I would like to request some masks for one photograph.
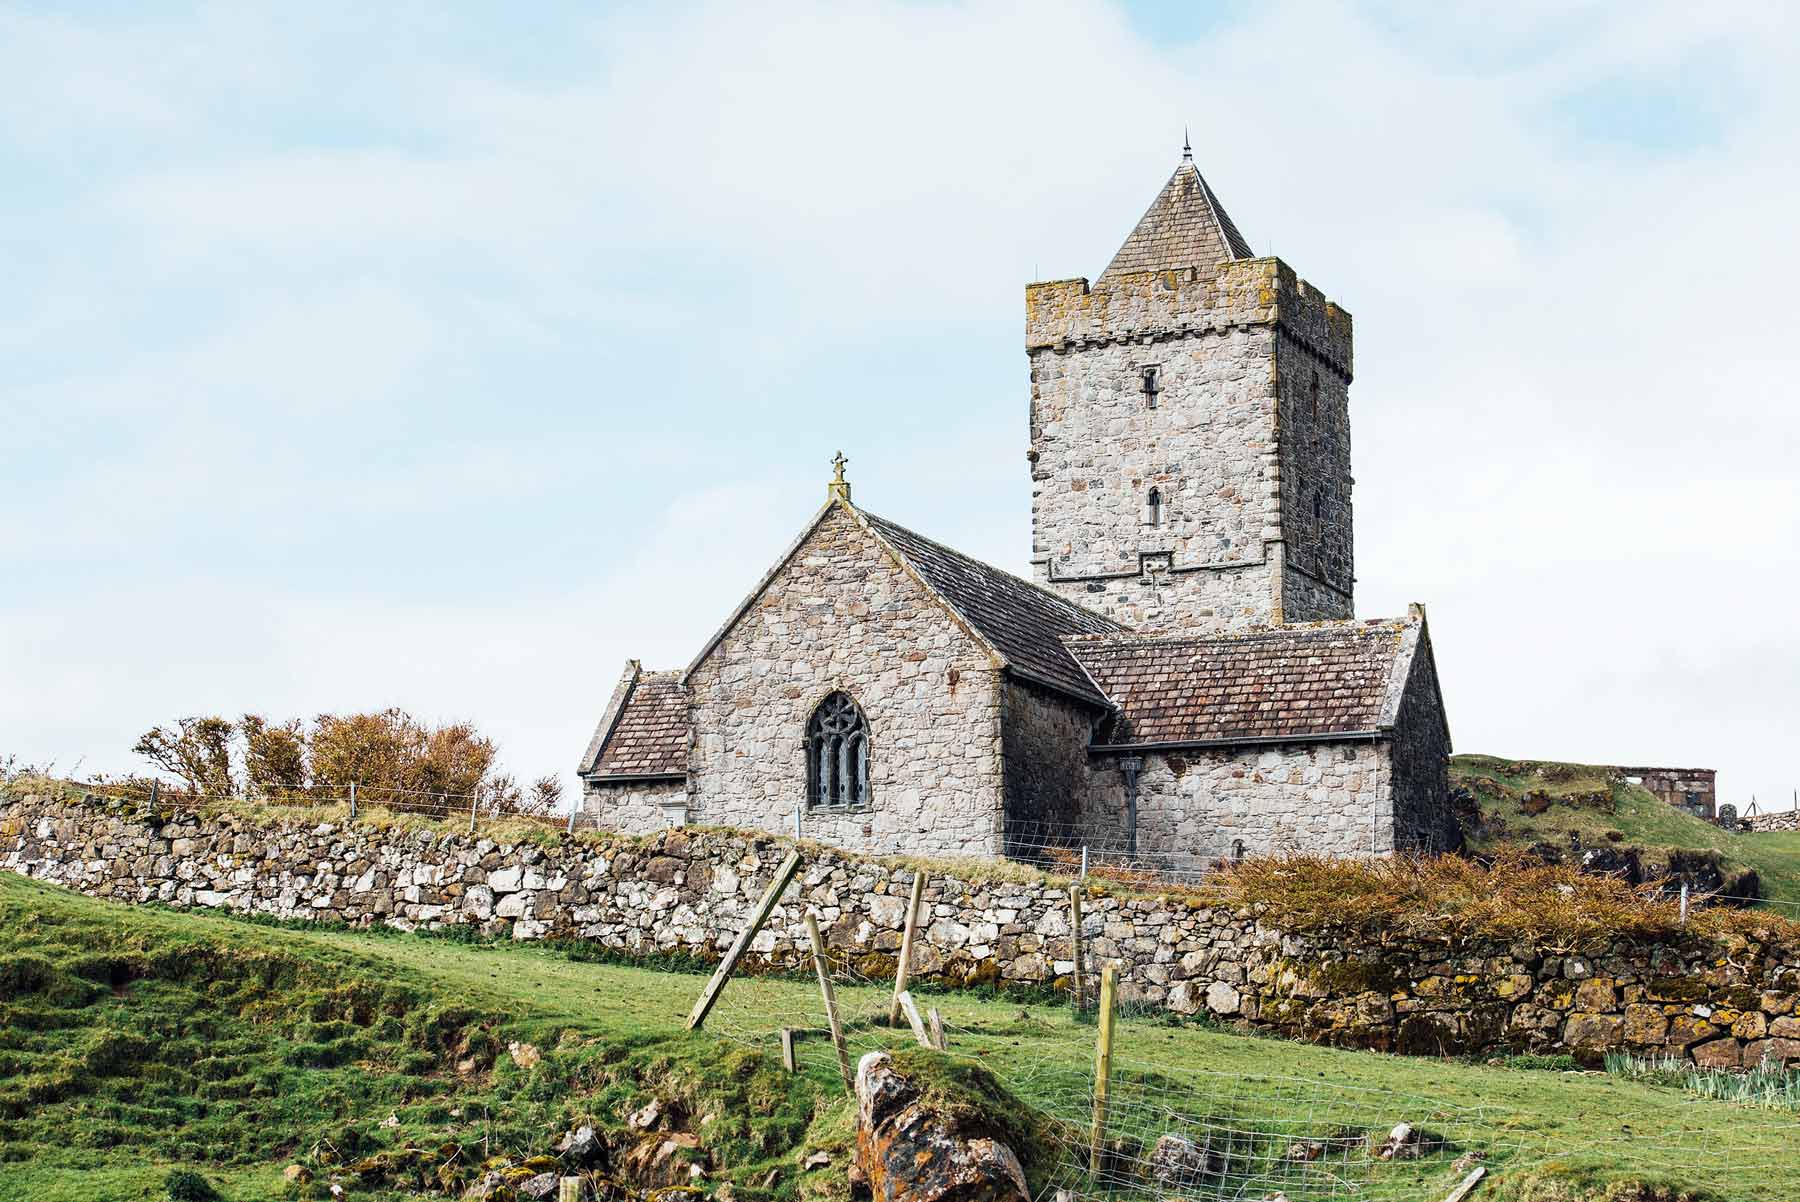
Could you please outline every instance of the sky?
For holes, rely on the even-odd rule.
[[[307,715],[398,705],[430,720],[473,719],[523,780],[573,769],[626,659],[682,667],[822,503],[832,453],[844,450],[858,503],[1004,568],[1029,572],[1025,283],[1098,274],[1193,139],[1196,161],[1258,254],[1275,253],[1355,315],[1353,417],[1358,613],[1383,617],[1426,602],[1456,748],[1510,756],[1718,768],[1721,800],[1786,805],[1800,784],[1800,525],[1797,286],[1800,281],[1800,22],[1783,3],[1111,4],[1082,0],[951,4],[844,0],[818,4],[0,6],[0,754],[83,774],[143,769],[128,749],[148,727],[192,713]]]

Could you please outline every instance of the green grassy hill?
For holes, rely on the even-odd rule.
[[[1761,883],[1761,895],[1795,915],[1800,911],[1800,833],[1733,833],[1680,810],[1598,766],[1504,759],[1485,755],[1460,755],[1451,759],[1452,783],[1470,789],[1481,818],[1469,833],[1475,850],[1546,843],[1561,849],[1569,848],[1571,831],[1589,848],[1639,847],[1646,865],[1666,866],[1671,852],[1716,853],[1727,876],[1754,869]]]
[[[684,1180],[688,1160],[707,1162],[707,1189],[729,1181],[741,1201],[847,1198],[843,1169],[851,1120],[826,1040],[802,1041],[800,1074],[779,1071],[775,1028],[820,1022],[817,992],[807,980],[748,979],[732,984],[703,1034],[681,1029],[702,977],[577,959],[550,947],[476,945],[423,936],[272,927],[224,917],[111,905],[0,873],[0,1200],[163,1199],[171,1169],[196,1169],[228,1200],[323,1196],[323,1182],[339,1173],[351,1199],[394,1199],[465,1186],[487,1164],[510,1165],[516,1175],[553,1165],[551,1143],[576,1122],[593,1122],[625,1150],[624,1116],[654,1095],[677,1100],[693,1136],[659,1172]],[[1436,1133],[1444,1146],[1421,1160],[1357,1163],[1356,1196],[1367,1200],[1441,1198],[1476,1154],[1491,1168],[1481,1198],[1529,1202],[1787,1199],[1799,1163],[1795,1114],[1739,1108],[1657,1086],[1601,1076],[1401,1058],[1284,1043],[1128,1012],[1119,1025],[1114,1129],[1150,1138],[1183,1112],[1243,1149],[1279,1159],[1309,1138],[1354,1144],[1403,1120]],[[1085,1117],[1095,1029],[1058,1006],[965,993],[936,995],[956,1053],[988,1067],[1026,1103],[1013,1116]],[[886,986],[841,989],[855,1051],[908,1042],[869,1019],[885,1007]],[[281,1170],[300,1163],[315,1179],[289,1186]],[[1289,1198],[1342,1196],[1289,1186]],[[804,1170],[803,1159],[821,1151],[831,1163]],[[1034,1182],[1047,1182],[1057,1166],[1038,1164]]]

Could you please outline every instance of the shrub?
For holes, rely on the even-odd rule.
[[[191,1170],[178,1169],[169,1171],[164,1183],[168,1198],[175,1202],[220,1202],[222,1196],[203,1176]]]

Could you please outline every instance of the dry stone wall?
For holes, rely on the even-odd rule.
[[[1083,942],[1093,963],[1118,961],[1125,998],[1324,1043],[1430,1054],[1516,1049],[1575,1052],[1588,1059],[1617,1047],[1721,1065],[1800,1061],[1800,945],[1702,939],[1611,940],[1558,949],[1449,936],[1329,936],[1283,931],[1250,910],[1093,889],[1084,903]],[[765,836],[689,828],[639,840],[581,835],[512,843],[437,831],[305,823],[258,825],[239,817],[148,816],[75,801],[17,795],[0,800],[0,868],[114,900],[412,928],[468,925],[516,939],[588,939],[624,954],[717,957],[734,937],[790,845]],[[949,982],[1063,987],[1072,973],[1066,881],[997,879],[973,864],[931,879],[916,974]],[[835,955],[867,976],[892,972],[911,880],[910,868],[809,846],[807,862],[753,946],[757,965],[800,965],[806,909],[816,910]]]

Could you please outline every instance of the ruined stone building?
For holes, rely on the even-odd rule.
[[[1175,867],[1284,849],[1356,856],[1444,846],[1456,837],[1447,806],[1449,735],[1423,609],[1380,621],[1355,619],[1349,399],[1352,319],[1278,259],[1255,257],[1188,153],[1100,278],[1032,283],[1025,294],[1030,389],[1029,462],[1034,583],[979,562],[853,504],[840,455],[826,503],[685,669],[651,672],[628,662],[581,762],[585,807],[602,825],[634,831],[687,822],[793,831],[851,848],[928,854],[1035,855],[1047,846],[1100,848]]]

